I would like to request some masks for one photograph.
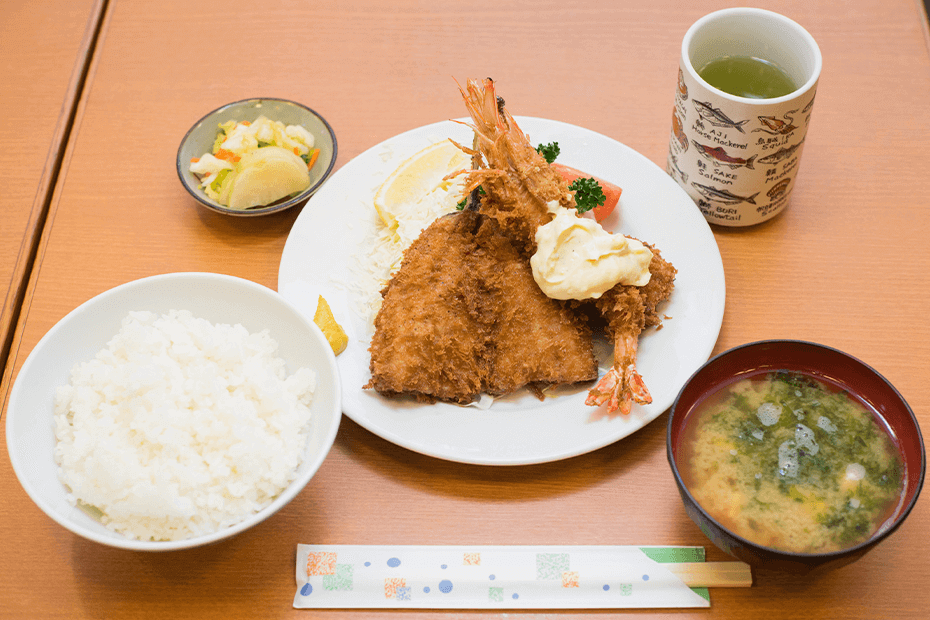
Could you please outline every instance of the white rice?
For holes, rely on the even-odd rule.
[[[56,456],[61,481],[69,488],[71,504],[98,509],[103,525],[134,540],[180,540],[206,534],[234,525],[269,504],[296,476],[310,434],[310,403],[317,378],[311,369],[302,368],[287,378],[284,360],[275,356],[277,344],[266,331],[251,335],[242,325],[214,325],[185,311],[173,311],[160,316],[150,312],[131,312],[123,321],[120,331],[93,360],[79,363],[72,369],[70,384],[57,389],[55,402]]]

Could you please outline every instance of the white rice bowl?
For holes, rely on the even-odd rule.
[[[22,366],[11,393],[6,416],[8,448],[14,470],[27,493],[45,513],[73,532],[106,545],[141,550],[167,550],[191,547],[221,540],[256,525],[289,502],[310,480],[331,448],[341,416],[340,384],[333,354],[320,330],[274,291],[248,281],[224,275],[191,273],[156,276],[132,282],[103,293],[74,310],[47,333]]]
[[[70,382],[56,391],[55,414],[57,444],[55,452],[62,482],[71,490],[68,501],[101,511],[100,520],[110,529],[141,540],[176,540],[211,533],[234,524],[269,504],[295,478],[310,428],[310,408],[316,375],[305,367],[286,377],[284,360],[275,356],[278,344],[264,331],[251,335],[242,325],[213,324],[186,311],[171,311],[165,316],[146,311],[128,313],[117,335],[92,359],[74,366]]]

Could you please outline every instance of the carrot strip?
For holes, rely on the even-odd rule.
[[[191,163],[195,163],[199,162],[200,158],[198,157],[194,157],[193,159],[192,157],[190,161]]]
[[[313,166],[317,160],[320,152],[319,147],[313,150],[308,163],[308,169],[312,169]]]
[[[225,160],[234,163],[238,162],[241,158],[234,153],[225,149],[219,149],[215,155],[219,159]]]

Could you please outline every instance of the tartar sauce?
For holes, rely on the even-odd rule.
[[[542,291],[551,298],[563,300],[572,299],[596,299],[617,284],[643,286],[650,281],[649,265],[652,258],[652,252],[637,240],[606,232],[595,220],[578,217],[575,211],[561,206],[556,200],[547,204],[548,210],[556,216],[548,223],[538,228],[535,236],[537,250],[530,260],[534,278]]]

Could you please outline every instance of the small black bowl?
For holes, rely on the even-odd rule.
[[[798,573],[833,569],[853,562],[884,540],[901,525],[913,508],[923,484],[926,466],[926,454],[919,425],[911,409],[899,392],[879,373],[859,360],[833,348],[809,342],[789,340],[769,340],[738,346],[713,358],[694,373],[681,390],[670,412],[667,431],[667,456],[687,513],[705,534],[718,548],[751,565]],[[776,370],[795,371],[815,376],[839,385],[873,407],[884,419],[896,439],[904,461],[905,483],[904,498],[892,521],[869,539],[852,547],[833,552],[807,554],[782,551],[754,543],[728,530],[704,510],[683,482],[676,460],[683,430],[696,406],[720,387],[743,375]]]
[[[195,123],[182,139],[178,150],[176,162],[177,173],[184,188],[203,206],[218,213],[240,217],[252,217],[281,212],[304,202],[320,188],[333,170],[337,156],[338,148],[335,133],[327,121],[312,109],[302,104],[288,100],[272,98],[253,98],[227,104],[209,113]],[[310,186],[299,193],[266,206],[243,210],[232,209],[209,198],[199,184],[199,180],[189,169],[191,160],[211,151],[220,124],[229,121],[254,121],[263,114],[273,121],[302,126],[314,136],[320,155],[310,174]]]

